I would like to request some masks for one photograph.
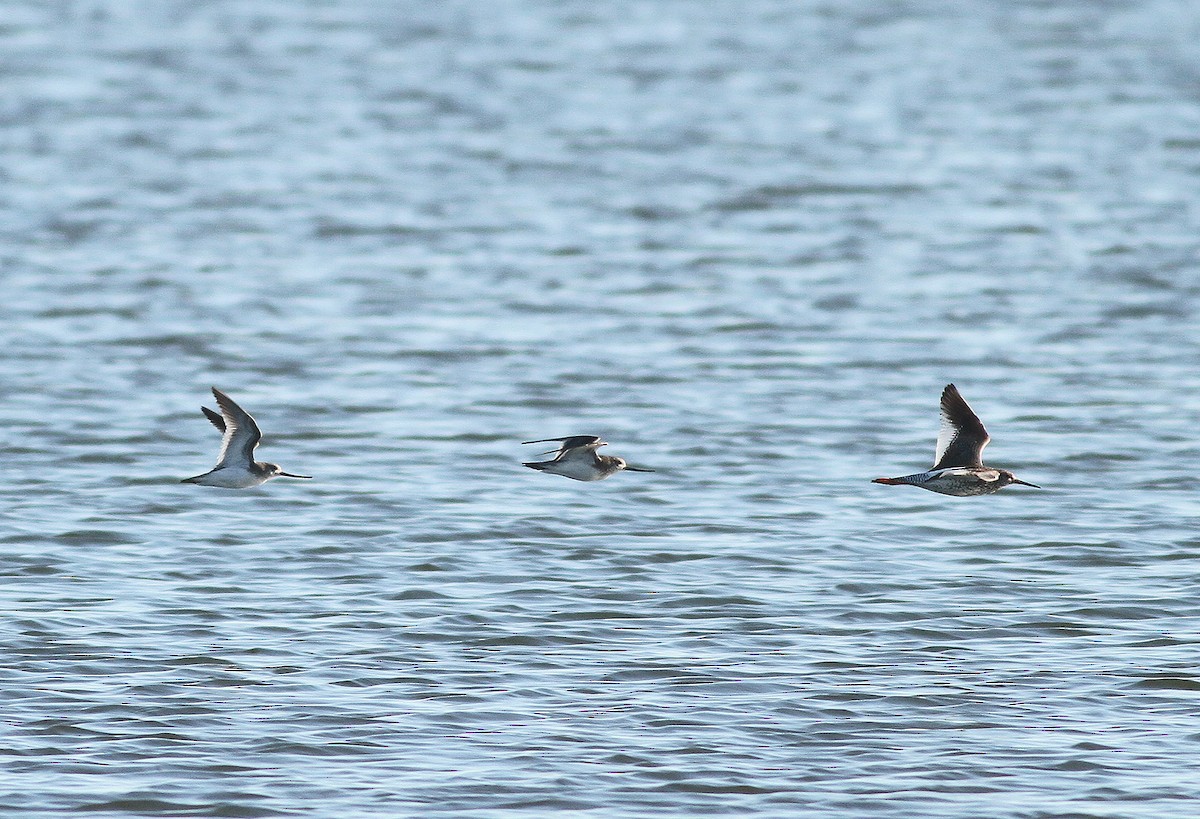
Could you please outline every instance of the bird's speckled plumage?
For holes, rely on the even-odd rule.
[[[946,495],[965,496],[991,494],[1010,484],[1017,484],[1040,488],[1036,485],[1017,479],[1010,471],[983,466],[981,452],[991,439],[981,421],[962,397],[953,383],[945,387],[941,397],[941,426],[936,444],[934,468],[928,471],[894,478],[877,478],[872,482],[891,485],[912,485]]]

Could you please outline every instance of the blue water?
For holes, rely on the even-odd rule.
[[[1200,334],[1200,12],[1189,2],[629,2],[13,2],[0,14],[0,384],[4,386],[0,491],[1,815],[392,817],[396,816],[1187,817],[1200,799],[1198,443]],[[931,464],[940,389],[953,380],[993,434],[986,459],[1044,487],[963,500],[869,482]],[[210,468],[220,439],[198,411],[212,384],[230,392],[264,427],[260,457],[316,478],[235,492],[177,483]],[[524,439],[602,434],[612,453],[657,470],[587,485],[523,469]]]

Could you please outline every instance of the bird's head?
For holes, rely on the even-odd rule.
[[[279,465],[265,462],[260,465],[265,468],[269,477],[287,477],[301,479],[311,479],[311,476],[307,476],[285,472]]]
[[[1017,479],[1012,472],[1005,470],[999,470],[1001,484],[1004,485],[1015,484],[1027,486],[1034,488],[1041,488],[1040,486]]]

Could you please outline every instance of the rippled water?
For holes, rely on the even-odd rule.
[[[1200,211],[1200,12],[1190,2],[742,2],[100,2],[9,2],[0,21],[0,198],[3,630],[3,815],[595,816],[1186,817],[1200,798],[1197,502]],[[941,387],[953,380],[994,434],[988,460],[1046,488],[962,500],[868,481],[929,466]],[[210,467],[219,440],[198,411],[215,383],[255,413],[267,436],[259,456],[316,478],[233,493],[177,483]],[[658,470],[585,485],[521,469],[527,439],[579,433],[605,435],[613,453]]]

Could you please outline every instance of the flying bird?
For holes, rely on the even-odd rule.
[[[203,413],[216,428],[223,433],[222,443],[216,466],[207,473],[185,479],[180,482],[227,488],[245,488],[257,486],[275,477],[285,477],[307,479],[312,477],[284,472],[277,464],[253,461],[253,454],[262,437],[255,420],[223,392],[213,386],[212,391],[221,413],[202,406]]]
[[[991,439],[981,421],[962,397],[953,383],[944,388],[940,401],[941,425],[937,440],[934,467],[926,472],[892,478],[877,478],[872,482],[891,485],[913,485],[946,495],[965,496],[991,494],[1010,484],[1016,484],[1039,488],[1037,485],[1017,479],[1010,471],[988,467],[982,465],[981,452]]]
[[[608,444],[597,436],[579,435],[522,442],[526,444],[546,442],[560,442],[559,448],[542,454],[557,453],[553,460],[537,462],[524,462],[524,466],[540,471],[547,472],[580,481],[593,481],[605,479],[623,470],[634,472],[654,472],[654,470],[629,466],[624,458],[598,455],[597,449]]]

